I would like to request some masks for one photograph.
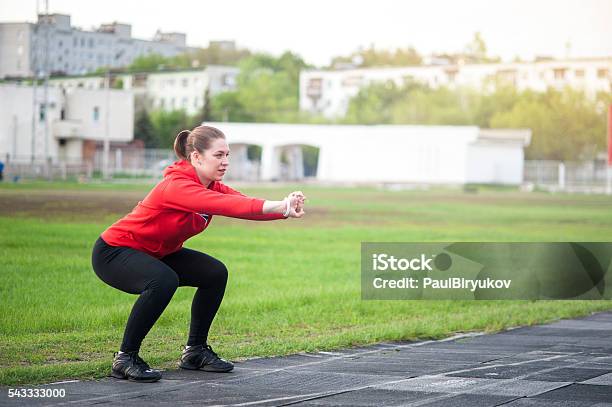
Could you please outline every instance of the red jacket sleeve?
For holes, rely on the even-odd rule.
[[[230,187],[220,182],[215,182],[215,188],[220,192],[224,194],[244,197],[246,198],[250,198],[238,191],[233,189]],[[281,214],[277,214],[274,213],[270,214],[263,214],[253,215],[243,219],[256,220],[260,220],[265,221],[270,220],[287,219]]]
[[[183,179],[175,180],[167,183],[162,192],[162,206],[168,208],[185,211],[249,219],[253,216],[262,215],[263,204],[263,200],[249,197],[233,195],[229,195],[206,188],[200,184],[192,180]]]

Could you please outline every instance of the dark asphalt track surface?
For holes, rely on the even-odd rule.
[[[96,381],[76,381],[34,386],[12,386],[22,388],[63,388],[67,395],[63,398],[8,398],[7,387],[0,387],[0,405],[114,405],[139,406],[214,405],[263,406],[497,406],[612,406],[612,311],[577,319],[563,320],[546,325],[513,329],[492,335],[463,335],[440,341],[385,343],[372,346],[311,354],[300,354],[283,357],[254,359],[237,363],[234,372],[223,374],[180,370],[164,371],[162,381],[150,384],[141,384],[109,378]]]

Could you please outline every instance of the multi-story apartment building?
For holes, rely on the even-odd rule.
[[[204,68],[183,70],[135,73],[113,74],[111,78],[111,87],[128,89],[134,92],[135,97],[136,109],[163,110],[169,111],[183,109],[189,114],[193,114],[204,109],[206,92],[210,98],[219,93],[236,89],[236,78],[240,70],[235,67],[210,65]],[[106,86],[105,76],[93,75],[82,76],[64,77],[51,78],[49,82],[51,87],[65,89],[83,88],[88,89],[100,89]]]
[[[0,112],[0,159],[10,158],[11,162],[50,161],[80,162],[84,160],[93,160],[96,150],[102,149],[102,142],[107,138],[112,145],[130,143],[133,139],[134,120],[133,93],[129,90],[119,90],[81,89],[63,90],[55,88],[48,89],[46,97],[42,91],[29,86],[12,83],[0,84],[0,100],[11,101],[2,105]]]
[[[30,77],[34,75],[55,74],[59,73],[72,75],[92,72],[101,67],[122,67],[128,65],[137,57],[154,53],[166,56],[173,56],[190,50],[186,45],[186,35],[182,33],[169,33],[157,32],[152,40],[135,39],[131,35],[131,25],[119,23],[104,24],[94,31],[87,31],[72,26],[70,16],[59,14],[40,14],[36,23],[23,22],[15,23],[0,23],[0,78],[15,77]]]
[[[537,91],[543,91],[550,87],[561,88],[567,86],[585,90],[590,96],[600,91],[612,92],[612,56],[601,58],[591,58],[491,64],[468,64],[436,65],[388,68],[373,68],[338,70],[314,70],[302,71],[300,75],[300,110],[318,113],[330,118],[345,116],[351,98],[357,95],[360,89],[372,83],[390,81],[400,85],[408,81],[416,81],[434,88],[445,86],[452,88],[467,86],[491,91],[500,83],[509,84],[520,90],[530,89]]]

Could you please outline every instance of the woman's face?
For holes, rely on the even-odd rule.
[[[211,144],[209,149],[206,150],[201,154],[195,150],[191,156],[191,163],[195,168],[198,176],[204,185],[208,185],[211,181],[221,181],[229,165],[229,148],[225,139],[214,139]]]

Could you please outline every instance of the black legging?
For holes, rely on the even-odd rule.
[[[184,248],[159,260],[145,253],[131,248],[110,246],[102,238],[98,238],[94,246],[92,256],[92,265],[97,276],[110,286],[131,294],[140,294],[129,316],[120,350],[124,352],[138,351],[143,340],[166,307],[178,286],[189,286],[198,287],[192,302],[190,330],[187,345],[206,344],[209,329],[223,298],[227,281],[227,269],[222,262],[204,253]]]

